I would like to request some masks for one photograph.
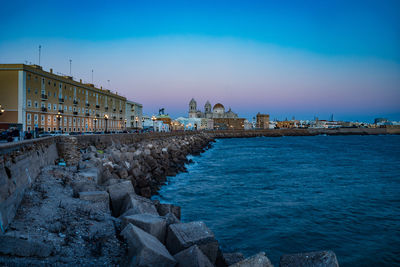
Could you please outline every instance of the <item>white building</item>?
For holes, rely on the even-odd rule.
[[[142,104],[135,102],[126,100],[126,127],[132,129],[138,128],[142,129],[143,127],[142,123],[143,115],[143,108]]]

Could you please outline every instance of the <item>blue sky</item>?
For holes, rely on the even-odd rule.
[[[111,87],[127,97],[144,104],[145,112],[152,113],[163,107],[174,116],[186,115],[189,98],[196,97],[201,107],[208,98],[212,103],[221,102],[243,116],[250,117],[259,111],[278,118],[293,117],[311,118],[315,115],[325,118],[334,112],[340,120],[371,119],[376,116],[387,116],[400,121],[400,20],[400,1],[118,1],[4,1],[0,10],[0,63],[27,62],[37,63],[37,46],[43,45],[42,66],[64,73],[69,72],[68,59],[73,59],[74,78],[90,80],[89,75],[91,68],[95,73],[95,83],[107,87],[107,80],[111,80]]]

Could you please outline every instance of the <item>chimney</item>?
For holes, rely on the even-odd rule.
[[[51,67],[50,69],[50,73],[53,73],[53,69]]]

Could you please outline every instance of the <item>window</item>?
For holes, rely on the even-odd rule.
[[[31,114],[29,113],[27,113],[27,119],[29,125],[31,122]]]
[[[29,80],[31,79],[31,75],[29,73],[27,76],[28,81]]]
[[[50,127],[48,127],[48,132],[50,132]]]
[[[34,117],[34,119],[35,125],[38,121],[38,114],[35,114]]]
[[[59,106],[59,110],[62,110],[63,109],[61,103]]]
[[[31,127],[28,127],[27,130],[29,133],[31,131]]]
[[[49,86],[51,83],[49,79],[48,84]]]
[[[27,91],[29,94],[31,90],[29,86]]]
[[[48,110],[51,111],[51,103],[48,103]]]
[[[45,123],[45,115],[41,115],[41,124],[44,125]]]
[[[45,108],[45,103],[43,102],[41,102],[41,107],[44,108]]]
[[[30,107],[31,107],[31,100],[27,100],[27,106]]]
[[[57,110],[57,104],[53,104],[53,110]]]
[[[42,84],[43,86],[45,83],[45,79],[43,78],[41,78]]]
[[[65,104],[64,108],[64,112],[67,112],[68,110],[68,108]]]
[[[54,92],[54,98],[56,98],[56,92]]]
[[[37,108],[38,108],[38,102],[36,100],[34,103],[34,107]]]
[[[37,88],[36,90],[35,88],[35,94],[39,93],[38,92]]]
[[[51,115],[48,115],[48,119],[47,120],[49,125],[51,122]]]
[[[56,82],[54,82],[54,87],[56,87]],[[60,87],[61,89],[61,86]]]
[[[72,108],[73,107],[69,106],[69,112],[72,112]]]

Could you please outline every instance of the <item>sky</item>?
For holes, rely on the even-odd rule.
[[[208,99],[213,105],[219,102],[245,118],[252,118],[258,112],[270,114],[271,118],[322,119],[329,119],[332,113],[337,120],[370,121],[377,117],[386,117],[392,120],[400,120],[400,1],[383,0],[379,1],[312,1],[308,0],[296,1],[214,1],[61,1],[2,1],[0,11],[0,63],[17,63],[38,64],[38,47],[41,46],[41,64],[46,71],[53,67],[55,73],[70,74],[70,60],[73,79],[91,82],[93,69],[93,84],[107,88],[143,105],[145,113],[149,115],[157,113],[159,108],[164,108],[172,117],[187,116],[189,100],[195,98],[201,111]]]

